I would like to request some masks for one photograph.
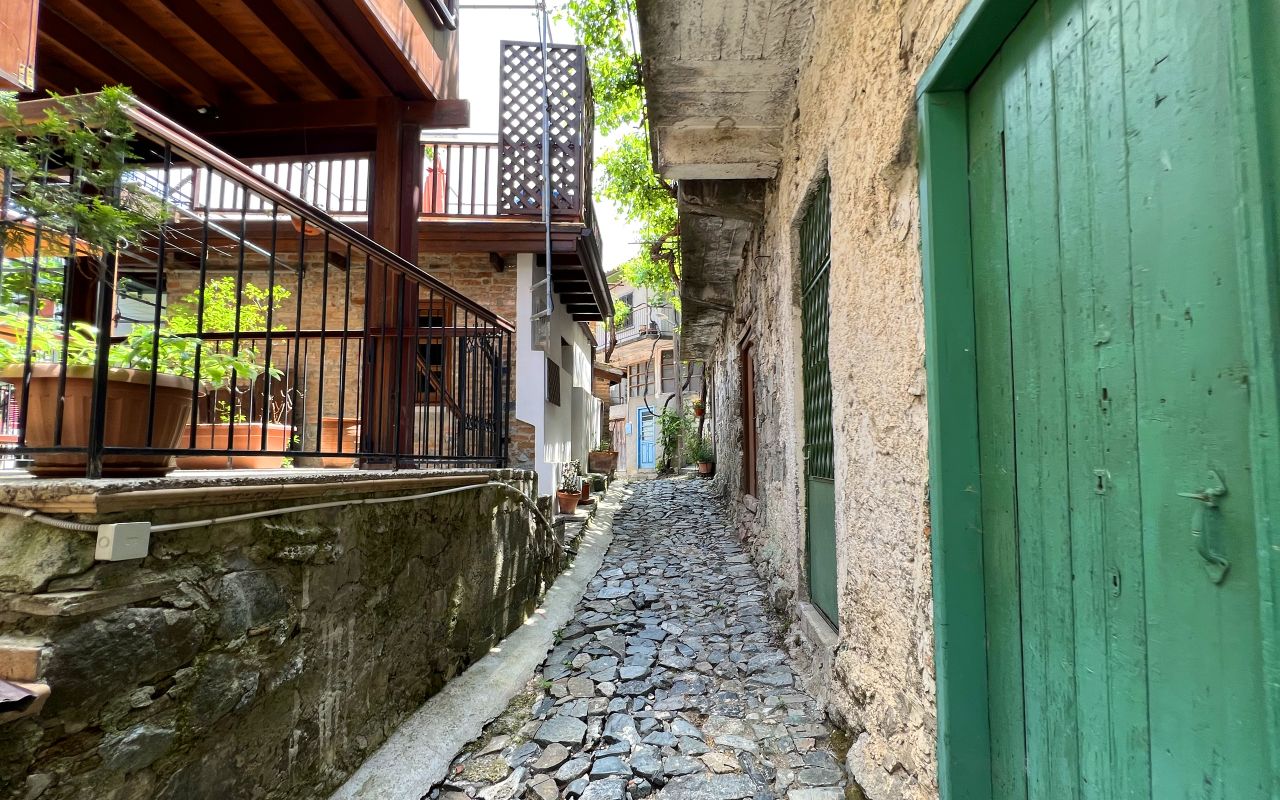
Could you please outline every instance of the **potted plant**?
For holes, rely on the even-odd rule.
[[[342,456],[325,456],[318,459],[319,466],[326,468],[349,468],[355,466],[358,438],[359,418],[327,416],[321,418],[320,431],[320,451],[331,453],[337,452],[341,441]]]
[[[612,446],[612,434],[606,431],[601,437],[598,448],[588,453],[588,468],[591,473],[611,474],[616,470],[619,454]]]
[[[695,417],[700,418],[704,416],[705,410],[705,402],[700,398],[696,398],[692,400],[692,409]]]
[[[282,302],[292,294],[279,284],[268,290],[231,275],[207,281],[204,286],[184,296],[169,307],[170,327],[181,333],[246,331],[266,331],[268,317],[278,311]],[[214,419],[199,422],[182,433],[182,446],[200,450],[281,452],[290,448],[291,426],[281,423],[288,410],[287,403],[273,404],[266,397],[252,420],[244,414],[240,395],[227,391],[228,397],[214,400]],[[243,455],[195,455],[178,457],[178,466],[184,469],[266,469],[283,467],[285,455]],[[246,388],[251,390],[253,381],[268,369],[255,346],[242,344],[232,355],[235,361],[248,366]],[[278,379],[284,373],[270,368],[270,375]],[[218,343],[213,352],[221,353]],[[219,388],[227,390],[229,381]]]
[[[574,514],[581,499],[580,477],[577,461],[569,461],[562,465],[560,479],[556,494],[561,514]]]
[[[690,441],[687,456],[688,460],[697,464],[699,475],[710,475],[713,470],[715,455],[714,448],[706,436],[696,435]]]
[[[39,119],[24,119],[13,94],[0,94],[0,169],[7,175],[7,208],[3,228],[5,261],[26,269],[10,269],[0,296],[0,379],[15,385],[17,397],[25,398],[24,445],[33,449],[31,471],[38,475],[86,475],[87,453],[39,452],[43,448],[87,448],[94,400],[94,377],[99,371],[99,331],[85,321],[56,318],[69,258],[81,258],[105,276],[109,256],[122,242],[135,241],[160,225],[164,215],[163,201],[124,182],[132,161],[134,132],[125,112],[134,99],[125,88],[108,88],[91,97],[53,98],[53,106]],[[141,325],[107,348],[104,447],[174,449],[195,392],[193,364],[200,342]],[[109,454],[103,460],[102,475],[162,475],[172,469],[173,459],[167,455]],[[235,367],[216,355],[205,362],[211,372]],[[146,408],[155,396],[151,414],[138,414],[138,407]]]

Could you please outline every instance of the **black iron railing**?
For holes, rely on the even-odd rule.
[[[230,466],[503,465],[507,455],[512,325],[328,214],[276,185],[259,169],[233,159],[147,107],[129,108],[138,159],[114,194],[153,211],[155,220],[129,241],[101,248],[23,206],[24,188],[7,172],[3,187],[4,255],[0,265],[0,448],[31,462],[37,475],[158,474],[170,468],[213,468]],[[78,185],[78,175],[53,162],[40,180]]]

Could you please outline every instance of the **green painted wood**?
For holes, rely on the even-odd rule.
[[[1004,160],[1004,95],[998,79],[978,83],[969,95],[969,141],[970,201],[973,212],[972,241],[974,286],[973,305],[977,361],[978,424],[981,435],[982,512],[983,578],[988,588],[985,604],[989,682],[1002,690],[990,693],[991,785],[997,798],[1026,798],[1026,756],[1022,683],[1022,647],[1014,459],[1011,349]],[[992,74],[1001,75],[999,55],[991,68]]]
[[[1237,240],[1244,300],[1242,313],[1251,373],[1252,449],[1258,542],[1264,676],[1266,684],[1271,766],[1271,797],[1280,797],[1280,445],[1280,363],[1275,354],[1280,351],[1280,41],[1280,4],[1265,0],[1233,1],[1233,73],[1239,76],[1232,86],[1243,151],[1255,155],[1241,160],[1241,224],[1250,234]]]
[[[1006,224],[1009,256],[1009,313],[1012,342],[1013,423],[1020,597],[1022,610],[1022,657],[1026,739],[1027,797],[1036,800],[1075,798],[1079,796],[1075,682],[1075,655],[1068,483],[1064,342],[1061,314],[1062,276],[1058,238],[1057,183],[1054,144],[1052,53],[1044,7],[1035,7],[1002,49],[1003,73],[993,75],[1004,87]]]
[[[1055,3],[1050,20],[1053,51],[1057,163],[1071,167],[1059,170],[1059,244],[1063,277],[1062,306],[1067,374],[1072,551],[1071,562],[1075,578],[1076,700],[1081,797],[1096,800],[1149,797],[1150,782],[1145,645],[1145,609],[1133,343],[1127,197],[1121,177],[1126,171],[1119,0],[1071,0]]]
[[[829,358],[829,283],[831,259],[830,177],[824,177],[810,199],[801,224],[801,272],[802,368],[804,403],[806,491],[806,541],[810,600],[833,624],[838,626],[837,558],[835,529],[834,480],[834,438],[832,420],[832,400]]]
[[[1245,235],[1234,212],[1241,194],[1239,162],[1243,143],[1234,121],[1229,6],[1188,0],[1162,0],[1157,14],[1152,3],[1124,5],[1122,14],[1129,163],[1129,197],[1145,560],[1153,796],[1161,797],[1265,798],[1272,784],[1263,685],[1257,535],[1252,487],[1250,372],[1240,317],[1242,306],[1237,240]],[[1214,539],[1231,566],[1221,584],[1210,580],[1197,548]],[[1178,494],[1199,492],[1211,485],[1210,469],[1221,475],[1227,491],[1215,508]]]
[[[992,798],[991,743],[988,713],[987,638],[983,573],[984,569],[974,323],[968,176],[968,127],[966,101],[963,92],[930,92],[920,98],[920,186],[929,435],[931,551],[933,585],[939,791],[942,798]]]
[[[1002,688],[985,680],[988,663],[980,643],[988,614],[981,613],[982,625],[974,623],[985,604],[981,549],[973,534],[978,528],[979,498],[985,499],[990,476],[978,476],[978,421],[974,400],[978,395],[973,354],[972,290],[967,171],[956,166],[967,161],[966,99],[961,92],[973,82],[1030,3],[1010,4],[994,0],[973,0],[920,85],[922,234],[929,385],[931,483],[939,734],[939,780],[943,798],[992,798],[990,770],[978,755],[991,746],[990,720],[974,710],[972,699]],[[1280,9],[1268,0],[1228,0],[1219,8],[1200,7],[1233,19],[1232,33],[1225,44],[1211,26],[1202,29],[1197,18],[1186,21],[1187,3],[1176,3],[1169,12],[1183,17],[1177,26],[1165,19],[1165,42],[1184,46],[1189,38],[1221,50],[1215,56],[1229,53],[1231,81],[1214,94],[1232,99],[1224,116],[1190,117],[1192,126],[1236,120],[1240,140],[1221,170],[1239,181],[1237,200],[1219,205],[1208,228],[1216,230],[1226,216],[1235,226],[1232,244],[1243,291],[1237,291],[1238,326],[1251,385],[1251,402],[1247,411],[1251,436],[1238,450],[1253,453],[1252,482],[1258,489],[1252,502],[1258,533],[1253,549],[1261,565],[1256,571],[1255,616],[1246,611],[1234,632],[1262,648],[1262,701],[1251,706],[1262,723],[1253,747],[1271,757],[1257,760],[1260,794],[1251,795],[1247,784],[1234,795],[1224,793],[1211,769],[1209,782],[1194,757],[1180,768],[1157,763],[1154,780],[1166,782],[1150,789],[1150,797],[1280,796],[1280,744],[1276,735],[1280,724],[1280,625],[1280,574],[1276,562],[1280,552],[1280,462],[1275,344],[1280,329],[1277,216],[1280,114],[1278,38]],[[1078,634],[1076,656],[1084,667],[1103,663],[1114,677],[1126,659],[1141,655],[1141,647],[1123,647],[1130,641],[1142,644],[1131,613],[1134,591],[1142,586],[1122,575],[1119,602],[1100,607],[1095,601],[1075,604],[1076,632],[1085,632],[1101,608],[1106,608],[1108,661],[1096,663],[1096,638]],[[1108,246],[1106,221],[1123,232],[1129,205],[1149,212],[1152,196],[1139,196],[1118,173],[1097,172],[1103,180],[1087,177],[1097,195],[1095,218],[1086,226],[1091,239],[1063,239],[1067,252],[1088,245],[1100,257],[1117,252]],[[1127,120],[1122,129],[1102,122],[1115,108],[1094,103],[1079,126],[1095,130],[1079,134],[1090,158],[1106,160],[1125,148],[1129,139],[1141,138],[1146,121]],[[1132,26],[1115,24],[1115,5],[1089,2],[1080,13],[1092,35],[1084,37],[1084,64],[1091,67],[1119,57],[1115,36],[1132,34]],[[1106,449],[1112,485],[1100,510],[1084,505],[1071,519],[1072,525],[1117,531],[1128,507],[1114,496],[1128,492],[1111,467],[1124,452]],[[1127,695],[1111,676],[1105,681],[1110,705],[1104,714],[1082,708],[1078,719],[1089,729],[1100,719],[1116,735],[1126,720],[1140,719],[1141,714],[1122,702],[1142,695]],[[1126,786],[1141,785],[1141,760],[1119,758],[1106,779],[1117,796],[1128,796]],[[1107,95],[1141,110],[1142,102],[1112,89],[1113,82],[1103,78],[1084,84],[1085,102]],[[1103,557],[1112,562],[1129,559],[1133,538],[1107,536],[1101,538]],[[1093,583],[1097,550],[1073,541],[1072,557],[1080,563],[1084,576],[1076,581]],[[1111,368],[1107,384],[1124,375],[1122,347],[1106,346],[1115,359],[1098,361],[1099,379]],[[1155,705],[1167,698],[1163,668],[1154,662],[1150,668]],[[1094,297],[1101,304],[1094,323],[1107,320],[1105,302],[1124,286],[1097,285]],[[1064,66],[1075,67],[1069,46],[1075,34],[1055,27],[1054,41],[1067,57]],[[1184,724],[1186,738],[1213,742],[1203,723],[1193,717]],[[1080,779],[1085,796],[1106,796],[1101,778],[1088,773]],[[1085,741],[1076,743],[1085,769],[1090,769],[1100,749]],[[1149,3],[1127,0],[1126,16],[1165,14],[1163,7],[1153,14]],[[1063,306],[1064,320],[1084,326],[1083,303]],[[1110,421],[1101,430],[1106,440],[1122,440],[1126,424]],[[1088,454],[1088,439],[1072,440],[1069,458],[1077,462]],[[1082,392],[1088,382],[1073,381],[1072,356],[1065,351],[1069,390]],[[1099,690],[1087,680],[1078,686],[1082,703]],[[1079,8],[1060,1],[1055,24]],[[1064,81],[1059,106],[1080,95]],[[1126,413],[1112,396],[1109,413],[1124,420]],[[1153,525],[1149,518],[1140,523],[1149,547]],[[1178,232],[1197,231],[1204,216],[1180,227]],[[1057,174],[1065,187],[1076,177],[1059,167]],[[1200,769],[1200,784],[1176,785]],[[1184,647],[1202,646],[1196,635],[1184,635]],[[1122,206],[1109,201],[1118,191],[1127,195]],[[1162,757],[1160,741],[1151,744],[1158,760]],[[1138,488],[1151,492],[1149,484],[1133,479]],[[1084,404],[1071,408],[1078,422]],[[1182,198],[1196,198],[1195,190],[1183,191]],[[1140,274],[1130,286],[1144,287]],[[1130,63],[1128,76],[1141,67]],[[1214,56],[1203,61],[1213,70]],[[1149,476],[1145,463],[1140,478]]]

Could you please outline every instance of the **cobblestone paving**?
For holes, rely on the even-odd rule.
[[[844,796],[844,773],[828,748],[831,732],[811,697],[799,689],[780,642],[781,630],[764,609],[764,589],[752,565],[698,480],[657,480],[627,486],[631,495],[614,518],[614,539],[608,555],[539,675],[474,749],[455,760],[450,779],[430,793],[435,800],[558,800],[620,800],[653,796],[677,800],[841,800]]]

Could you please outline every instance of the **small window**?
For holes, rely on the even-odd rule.
[[[664,393],[673,393],[677,391],[674,356],[674,352],[669,350],[661,352],[661,391]]]
[[[757,449],[754,350],[752,342],[747,341],[740,348],[739,353],[741,376],[741,416],[743,427],[743,455],[741,489],[742,494],[757,496]]]
[[[647,361],[632,365],[628,369],[628,376],[630,393],[631,397],[644,397],[652,393],[654,384],[654,370],[652,361]]]
[[[546,392],[547,402],[558,407],[561,405],[561,368],[554,360],[546,359],[546,381],[547,387]]]

